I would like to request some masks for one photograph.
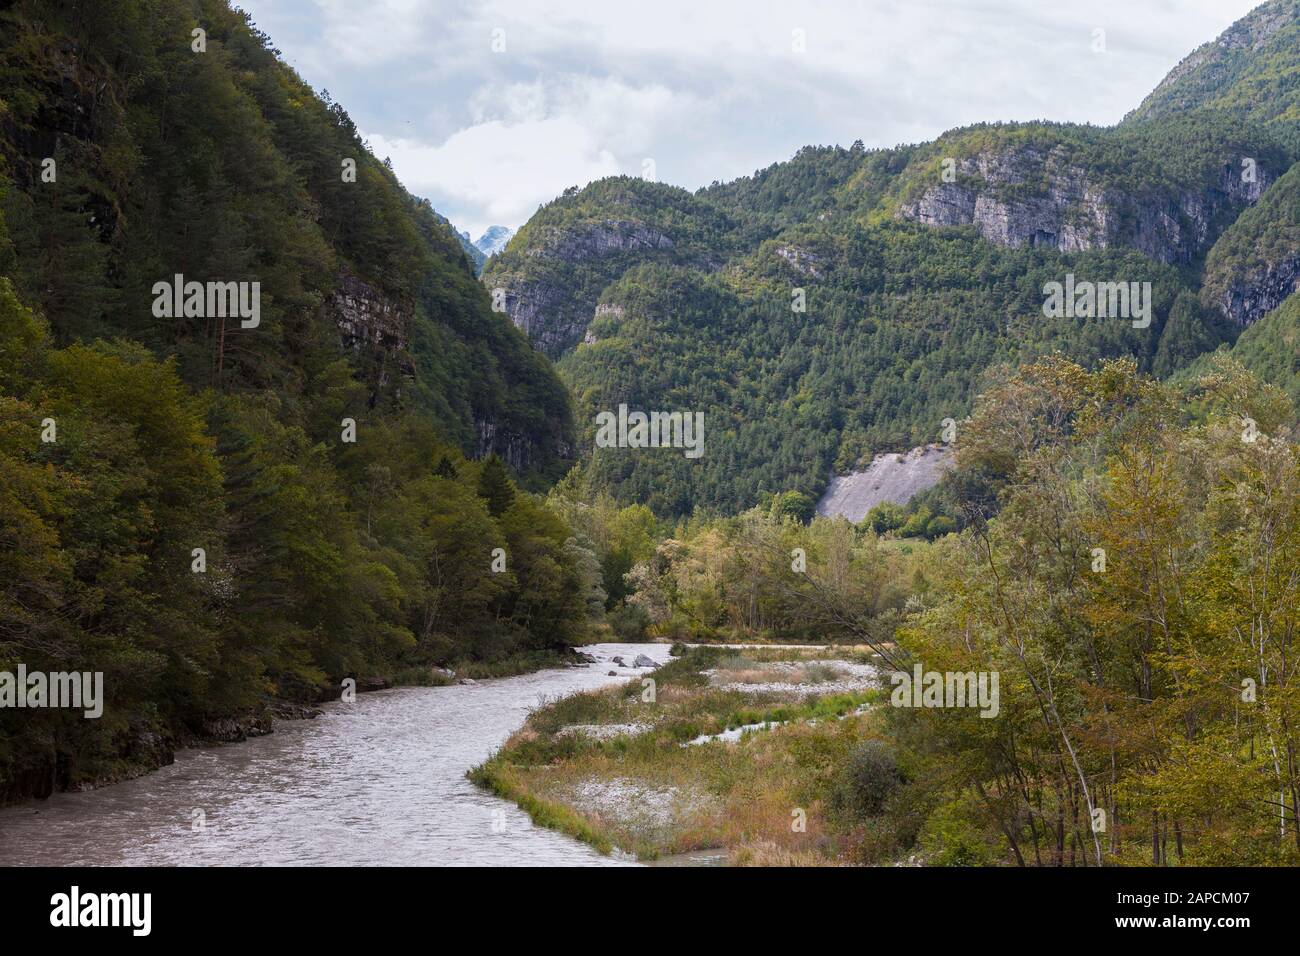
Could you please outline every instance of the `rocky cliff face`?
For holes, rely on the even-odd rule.
[[[1084,168],[1069,163],[1065,150],[1026,146],[999,152],[985,152],[956,161],[956,182],[933,184],[919,198],[900,205],[899,217],[933,226],[974,225],[985,239],[1008,247],[1043,246],[1067,253],[1120,246],[1137,249],[1157,261],[1179,264],[1190,262],[1206,250],[1215,238],[1215,224],[1227,209],[1255,203],[1272,180],[1262,168],[1253,182],[1243,182],[1238,170],[1225,164],[1212,188],[1170,196],[1125,194],[1103,186]]]
[[[601,259],[625,261],[625,255],[673,251],[675,242],[667,235],[642,223],[629,220],[606,219],[574,230],[548,232],[524,253],[526,259],[535,260],[539,268],[528,269],[522,274],[511,271],[491,274],[486,280],[493,291],[499,290],[506,313],[537,349],[554,359],[583,341],[595,303],[582,293],[598,294],[605,283],[600,281],[583,284],[573,283],[573,270],[577,267],[601,270]],[[615,264],[605,281],[614,279],[620,271]]]
[[[577,312],[565,308],[570,293],[562,284],[541,279],[517,280],[509,286],[497,286],[493,291],[500,291],[505,310],[514,324],[525,333],[534,347],[554,360],[583,338],[587,322]],[[498,277],[493,282],[509,281]]]
[[[409,348],[413,316],[412,305],[396,301],[354,274],[345,271],[340,274],[337,287],[326,301],[324,308],[332,316],[339,331],[343,348],[356,356],[359,374],[371,389],[372,405],[381,394],[390,390],[399,395],[403,379],[413,379],[415,371]]]
[[[496,420],[485,418],[475,418],[475,458],[482,458],[495,453],[517,472],[523,473],[533,466],[538,446],[536,440],[528,435],[503,427]],[[562,439],[557,441],[555,449],[548,451],[561,458],[570,458],[575,453],[572,445]]]
[[[1203,304],[1240,326],[1249,326],[1283,303],[1300,286],[1300,163],[1279,178],[1256,205],[1242,214],[1224,233],[1207,257],[1201,295]]]
[[[1241,326],[1251,325],[1279,306],[1300,288],[1300,250],[1260,270],[1231,283],[1225,291],[1213,299],[1209,304],[1219,309],[1223,315]]]
[[[568,262],[577,262],[588,258],[604,256],[616,253],[671,249],[675,243],[666,234],[635,221],[607,219],[582,229],[566,232],[555,232],[545,237],[542,243],[528,251],[528,255],[559,259]]]
[[[775,248],[775,254],[790,265],[797,272],[815,279],[822,276],[823,265],[822,258],[816,254],[796,247],[785,245],[781,245]]]
[[[854,524],[860,522],[870,509],[883,502],[905,504],[915,495],[935,485],[954,463],[951,449],[941,444],[917,447],[906,453],[889,453],[876,455],[866,470],[832,478],[829,486],[816,507],[817,514],[829,517],[842,516]]]

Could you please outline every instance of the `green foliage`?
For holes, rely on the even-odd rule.
[[[1232,342],[1235,332],[1224,319],[1200,304],[1193,293],[1185,290],[1179,292],[1160,336],[1160,343],[1151,364],[1151,372],[1159,378],[1167,378],[1191,364],[1200,356],[1211,352],[1221,344]]]
[[[609,614],[608,621],[615,639],[620,642],[640,642],[647,639],[650,622],[649,614],[642,608],[634,604],[623,604]]]
[[[1300,409],[1300,295],[1292,294],[1282,305],[1243,331],[1228,353],[1260,379],[1274,384],[1286,392],[1296,408]],[[1212,366],[1209,361],[1203,361],[1194,366],[1193,371],[1203,372]]]
[[[850,822],[857,822],[880,813],[886,801],[905,780],[888,745],[879,740],[866,740],[854,747],[847,760],[840,768],[839,777],[830,793],[829,805],[832,812]]]
[[[1300,449],[1287,429],[1295,410],[1278,388],[1256,381],[1236,362],[1220,356],[1197,378],[1175,389],[1138,375],[1132,360],[1107,363],[1093,373],[1061,359],[1043,361],[1004,378],[981,398],[958,446],[958,472],[975,472],[978,480],[953,482],[958,489],[992,485],[999,507],[995,516],[986,513],[984,493],[958,503],[971,520],[963,534],[933,549],[930,565],[938,583],[897,633],[898,650],[930,672],[999,674],[999,711],[995,720],[970,707],[896,708],[890,714],[893,735],[918,779],[931,779],[934,809],[920,832],[926,862],[968,865],[1000,860],[1055,865],[1096,865],[1112,862],[1210,864],[1245,859],[1278,862],[1296,859],[1295,822],[1292,773],[1270,756],[1294,748],[1290,728],[1300,695],[1283,662],[1294,654],[1298,582],[1294,541],[1300,537]],[[1259,427],[1252,440],[1242,437],[1246,417]]]
[[[273,390],[284,400],[284,413],[304,427],[338,381],[335,368],[344,358],[362,386],[352,406],[417,409],[465,454],[478,454],[482,425],[526,451],[511,464],[550,473],[571,430],[567,395],[551,369],[506,317],[496,313],[447,222],[401,187],[389,169],[369,153],[343,106],[315,93],[278,58],[267,37],[223,0],[147,0],[141,3],[102,2],[91,15],[77,5],[23,0],[0,12],[0,155],[0,202],[12,247],[10,261],[0,263],[21,297],[46,317],[58,342],[121,336],[143,343],[160,356],[175,356],[180,377],[194,389]],[[261,323],[255,330],[218,318],[159,318],[152,315],[153,286],[178,274],[192,280],[258,281],[261,289]],[[340,349],[341,288],[363,289],[391,324],[365,330],[358,348]],[[207,32],[207,53],[193,54],[189,30],[200,20]],[[41,159],[56,160],[57,180],[41,182]],[[356,161],[355,182],[344,182],[342,161]]]
[[[567,394],[549,365],[490,303],[447,224],[367,151],[343,108],[306,87],[247,18],[222,0],[153,0],[75,4],[19,1],[0,10],[0,525],[0,669],[104,671],[104,718],[90,721],[64,711],[0,711],[0,801],[139,772],[216,719],[262,711],[271,697],[318,700],[346,677],[424,678],[433,663],[553,662],[600,623],[605,603],[600,560],[544,502],[517,488],[499,457],[475,466],[465,456],[507,448],[526,488],[564,464],[557,456],[571,429]],[[262,323],[253,331],[216,317],[154,317],[152,285],[177,273],[195,280],[260,281]],[[392,321],[344,347],[339,292],[344,287]],[[192,54],[190,31],[197,20],[207,29],[208,53]],[[56,159],[57,179],[40,180],[43,157]],[[341,420],[356,422],[356,442],[340,440]],[[507,571],[493,573],[491,552],[506,550]],[[356,182],[340,176],[344,158],[356,160]]]
[[[788,491],[773,497],[770,510],[773,519],[779,521],[787,519],[792,519],[800,523],[806,523],[811,520],[815,512],[816,503],[809,495],[795,491]]]
[[[901,528],[907,520],[907,512],[904,506],[890,502],[883,502],[870,509],[864,519],[867,526],[877,534],[883,534]]]
[[[1295,125],[1300,122],[1300,90],[1295,83],[1297,46],[1300,42],[1300,4],[1294,0],[1268,0],[1232,26],[1220,38],[1199,48],[1126,119],[1126,123],[1136,123],[1188,111],[1206,109],[1220,110],[1238,117]]]
[[[921,537],[925,535],[928,525],[934,516],[927,507],[922,507],[911,514],[899,530],[899,537]]]
[[[953,532],[958,528],[956,519],[948,515],[932,515],[926,525],[924,536],[929,540],[933,540]]]
[[[514,501],[515,489],[510,480],[504,464],[498,456],[492,454],[483,463],[480,470],[477,489],[478,495],[486,501],[489,513],[494,517],[498,517],[506,512]]]

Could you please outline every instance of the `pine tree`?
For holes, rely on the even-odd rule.
[[[497,455],[493,454],[484,463],[478,483],[478,496],[486,500],[490,514],[494,517],[499,516],[509,509],[514,500],[515,490],[503,462]]]

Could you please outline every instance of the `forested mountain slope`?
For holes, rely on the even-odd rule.
[[[1297,248],[1294,230],[1298,118],[1285,107],[1261,111],[1242,91],[1272,76],[1279,91],[1300,68],[1300,4],[1273,0],[1225,34],[1234,79],[1183,94],[1177,69],[1160,89],[1178,108],[1148,108],[1114,129],[1042,122],[982,125],[951,131],[932,143],[881,150],[807,146],[789,161],[696,193],[621,176],[569,191],[539,211],[485,271],[484,280],[537,347],[555,358],[574,391],[586,448],[591,448],[596,413],[625,405],[646,411],[699,410],[706,414],[705,454],[692,462],[675,452],[596,448],[590,469],[622,498],[680,514],[701,506],[729,512],[788,489],[817,498],[833,473],[863,465],[875,455],[938,440],[944,419],[966,415],[985,369],[1057,351],[1081,363],[1132,355],[1142,369],[1164,377],[1235,336],[1293,289]],[[1147,318],[1045,317],[1045,284],[1077,282],[1152,284]]]
[[[1284,389],[1300,409],[1300,295],[1294,294],[1279,307],[1244,331],[1232,347],[1231,354],[1262,379],[1277,385]]]
[[[345,354],[370,390],[369,403],[420,409],[468,454],[498,451],[518,466],[547,465],[560,454],[568,425],[564,392],[549,370],[490,306],[446,221],[400,187],[392,173],[365,150],[343,106],[319,99],[222,0],[106,0],[100,3],[30,2],[8,9],[0,42],[6,193],[4,212],[15,254],[12,274],[18,294],[45,314],[58,341],[123,334],[177,360],[182,378],[194,387],[272,388],[307,404],[327,385],[329,365]],[[264,307],[256,330],[152,316],[153,283],[178,273],[195,280],[259,280]],[[192,49],[199,26],[206,31],[204,52]],[[54,182],[42,179],[46,158],[53,161]],[[344,161],[355,162],[355,181],[347,180]]]
[[[1203,303],[1238,325],[1249,326],[1279,305],[1300,286],[1300,167],[1294,166],[1262,195],[1257,205],[1243,213],[1215,244],[1207,258],[1201,296]]]
[[[516,489],[503,458],[534,482],[563,469],[572,429],[567,393],[547,360],[499,313],[443,220],[365,149],[343,107],[315,96],[240,13],[221,0],[22,1],[0,9],[0,672],[101,672],[105,699],[98,720],[64,709],[0,709],[0,801],[124,777],[167,761],[178,742],[267,732],[269,709],[339,694],[341,681],[430,680],[430,665],[553,655],[586,635],[587,619],[603,602],[596,559],[539,500]]]
[[[1296,60],[1296,48],[1300,41],[1300,2],[1296,0],[1269,0],[1241,19],[1219,37],[1190,53],[1124,121],[1129,124],[1191,110],[1212,109],[1259,121],[1282,121],[1293,125],[1300,122],[1300,75]]]

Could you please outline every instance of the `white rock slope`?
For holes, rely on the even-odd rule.
[[[881,502],[904,504],[916,494],[933,486],[952,465],[952,451],[943,445],[930,445],[917,448],[907,453],[889,453],[877,455],[865,471],[834,477],[817,506],[817,514],[829,517],[843,516],[853,523],[860,522],[870,509]]]

